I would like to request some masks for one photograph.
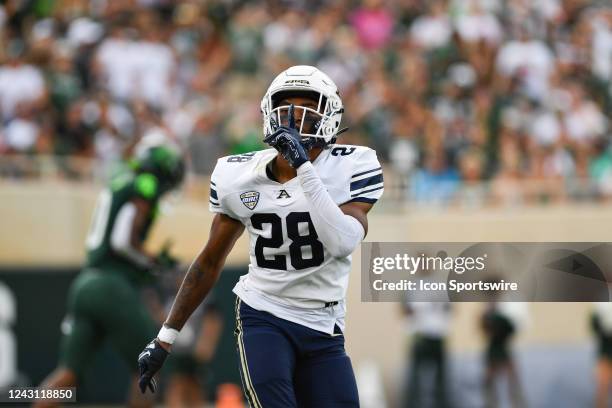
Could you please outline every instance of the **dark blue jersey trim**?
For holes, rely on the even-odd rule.
[[[383,182],[383,177],[382,173],[371,177],[352,182],[350,185],[350,190],[352,191],[375,185],[380,183]]]
[[[379,200],[375,199],[362,197],[356,197],[347,202],[347,203],[354,202],[362,202],[372,204],[376,203]]]
[[[370,170],[355,174],[350,178],[353,178],[366,174],[377,171],[382,169],[382,167],[380,167]]]
[[[356,197],[360,195],[365,194],[385,188],[383,187],[385,186],[381,186],[379,187],[364,191],[351,195],[351,197]]]

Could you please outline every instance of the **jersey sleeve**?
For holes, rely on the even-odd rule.
[[[367,148],[356,158],[352,171],[350,182],[350,198],[349,202],[359,202],[374,203],[382,196],[384,189],[383,174],[381,165],[374,150]]]
[[[209,198],[209,210],[214,213],[224,213],[223,207],[221,205],[220,194],[218,193],[222,190],[218,187],[222,185],[220,181],[221,169],[220,170],[221,165],[219,161],[218,161],[215,167],[211,176]]]
[[[223,161],[219,159],[211,176],[209,198],[209,210],[214,213],[221,213],[227,215],[232,218],[238,218],[228,207],[224,195],[227,189],[224,171]]]
[[[212,178],[211,179],[210,185],[209,202],[209,208],[211,212],[223,212],[223,210],[220,204],[218,191],[216,183],[214,182]]]

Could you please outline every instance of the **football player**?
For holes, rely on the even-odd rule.
[[[112,180],[109,187],[100,194],[86,241],[87,258],[85,267],[72,284],[68,296],[68,312],[61,326],[63,336],[61,346],[59,367],[49,375],[42,385],[43,389],[75,386],[97,349],[107,339],[123,359],[131,362],[141,349],[142,343],[148,341],[155,332],[157,327],[144,304],[140,302],[139,288],[145,283],[151,281],[156,271],[161,271],[170,261],[165,252],[157,257],[145,252],[143,245],[156,218],[159,199],[166,193],[179,186],[184,176],[184,161],[178,150],[172,146],[159,144],[147,145],[148,141],[144,140],[135,148],[137,152],[131,170],[123,172]],[[131,405],[153,405],[140,394],[134,381]],[[49,406],[51,402],[41,402],[38,406]]]
[[[164,362],[179,331],[215,283],[229,252],[245,228],[250,236],[250,271],[236,283],[236,339],[245,396],[252,407],[355,407],[359,404],[357,388],[350,360],[344,349],[345,299],[351,265],[351,254],[368,232],[367,214],[383,192],[383,174],[374,150],[364,147],[335,144],[343,111],[343,105],[334,82],[317,68],[309,66],[294,66],[280,74],[271,84],[261,103],[265,141],[273,149],[220,158],[211,177],[210,210],[215,213],[208,242],[188,270],[170,313],[156,338],[148,344],[139,358],[141,390],[155,390],[154,376]]]
[[[612,383],[612,304],[608,302],[594,303],[594,309],[591,315],[591,326],[595,334],[598,345],[598,358],[595,375],[596,381],[595,407],[600,408],[610,407],[610,386]]]

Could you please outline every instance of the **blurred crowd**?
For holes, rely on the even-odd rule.
[[[388,166],[402,195],[421,203],[486,202],[507,204],[612,198],[612,148],[610,144],[612,103],[612,7],[608,0],[313,0],[184,0],[6,0],[0,8],[0,156],[19,154],[95,158],[107,164],[125,157],[138,139],[152,132],[176,139],[189,153],[193,172],[209,174],[219,156],[263,148],[259,103],[272,77],[294,64],[316,65],[336,81],[345,105],[344,124],[350,127],[339,142],[370,145]],[[65,176],[78,177],[78,172],[66,166]]]

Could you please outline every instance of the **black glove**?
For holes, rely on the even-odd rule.
[[[152,393],[156,393],[157,385],[154,375],[159,371],[163,364],[169,353],[160,345],[157,339],[152,340],[140,354],[138,358],[138,363],[140,375],[139,382],[139,387],[143,395],[148,387]]]
[[[264,139],[264,142],[277,149],[288,162],[290,166],[296,169],[309,160],[306,150],[302,144],[301,140],[301,136],[295,125],[294,110],[294,106],[292,103],[289,108],[289,126],[282,126],[278,128]]]

